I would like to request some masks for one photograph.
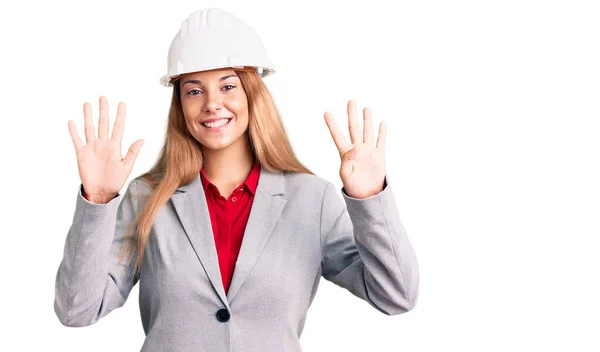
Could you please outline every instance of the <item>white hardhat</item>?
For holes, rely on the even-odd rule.
[[[206,8],[190,14],[188,18],[182,22],[181,28],[173,39],[169,49],[167,74],[160,79],[160,83],[165,86],[172,86],[171,80],[175,77],[187,73],[222,68],[232,68],[253,67],[262,78],[275,72],[274,65],[267,57],[263,43],[255,31],[248,25],[238,18],[220,9],[214,8]]]

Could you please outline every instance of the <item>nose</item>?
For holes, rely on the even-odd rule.
[[[218,112],[222,107],[222,102],[220,98],[219,94],[207,92],[205,95],[206,97],[205,103],[203,109],[205,113],[212,114]]]

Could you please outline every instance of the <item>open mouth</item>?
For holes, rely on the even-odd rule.
[[[218,129],[220,128],[228,125],[232,119],[233,118],[226,118],[218,120],[209,122],[201,123],[205,128],[210,129]]]

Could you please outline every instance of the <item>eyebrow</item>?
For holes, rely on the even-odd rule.
[[[201,84],[201,81],[199,80],[187,80],[180,86],[184,87],[183,86],[188,83],[197,84]],[[219,82],[220,82],[228,78],[235,77],[237,77],[237,75],[226,75],[228,76],[224,76],[220,78],[219,77]]]

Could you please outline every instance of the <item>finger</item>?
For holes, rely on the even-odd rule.
[[[379,132],[377,142],[376,144],[376,148],[385,149],[386,136],[387,132],[387,127],[385,121],[381,121],[379,127]]]
[[[84,127],[86,139],[86,143],[88,143],[92,142],[96,140],[96,133],[93,122],[91,110],[91,106],[90,104],[86,102],[83,107],[84,113]]]
[[[340,154],[340,156],[347,151],[350,147],[347,142],[345,138],[330,112],[326,112],[324,116],[325,116],[325,120],[333,139],[336,146]]]
[[[124,102],[119,102],[117,109],[116,117],[113,128],[112,133],[111,139],[115,140],[121,143],[124,132],[124,123],[126,112],[126,106]]]
[[[139,152],[144,143],[144,140],[140,139],[132,144],[129,149],[127,154],[124,159],[124,163],[130,168],[133,167],[133,163],[134,165],[136,159],[139,154]]]
[[[367,107],[363,109],[363,110],[364,125],[363,136],[364,143],[371,145],[373,142],[372,120],[371,109]]]
[[[360,141],[360,128],[357,117],[356,112],[355,100],[349,100],[347,105],[348,119],[348,124],[351,142],[352,143],[356,143]]]
[[[109,118],[108,103],[106,97],[102,96],[99,99],[99,110],[98,133],[98,139],[108,139],[108,134],[109,126],[108,128]]]
[[[78,133],[77,130],[75,123],[69,119],[68,124],[69,132],[75,148],[76,152],[78,153],[80,149],[82,149],[84,146]]]

